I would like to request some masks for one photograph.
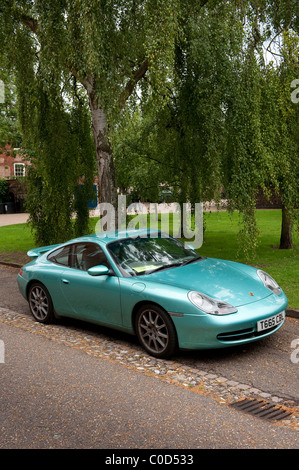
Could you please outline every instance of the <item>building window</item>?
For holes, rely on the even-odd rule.
[[[25,164],[23,163],[14,163],[14,176],[17,177],[24,177],[25,175]]]

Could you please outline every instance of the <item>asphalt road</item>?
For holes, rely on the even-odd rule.
[[[180,351],[173,360],[200,370],[204,370],[251,386],[273,395],[281,396],[294,402],[299,406],[299,363],[292,362],[291,355],[294,351],[294,341],[299,339],[299,319],[287,318],[284,326],[275,334],[265,339],[247,345],[212,351]],[[0,267],[0,306],[4,307],[17,312],[30,315],[28,305],[18,291],[16,281],[17,269]],[[115,337],[118,341],[123,339],[124,343],[135,344],[131,337],[109,329],[109,338]],[[94,328],[85,323],[84,328]]]
[[[139,373],[104,359],[100,359],[10,325],[1,324],[1,338],[5,344],[5,363],[0,363],[0,389],[1,393],[0,410],[0,449],[48,449],[53,448],[76,449],[268,449],[299,449],[299,436],[297,431],[255,418],[219,404],[213,399]]]
[[[0,339],[5,343],[5,362],[0,364],[0,449],[56,448],[141,449],[299,449],[298,431],[253,417],[218,403],[212,398],[159,380],[105,359],[90,356],[83,352],[13,326],[0,323]],[[291,342],[299,336],[299,320],[288,318],[286,324],[276,335],[245,347],[215,352],[179,352],[175,361],[222,375],[298,402],[298,363],[291,363]],[[18,292],[16,285],[17,269],[0,267],[0,306],[24,314],[29,314],[28,305]],[[109,339],[120,341],[120,334],[109,331]],[[134,347],[134,341],[129,337],[123,337],[122,341]],[[84,323],[81,328],[89,328]]]

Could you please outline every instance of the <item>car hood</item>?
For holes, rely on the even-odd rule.
[[[142,276],[143,280],[153,281],[203,293],[215,299],[224,301],[230,303],[236,307],[258,301],[272,294],[263,284],[256,273],[256,269],[252,267],[234,262],[210,258],[206,258],[188,265],[169,269],[154,273]]]

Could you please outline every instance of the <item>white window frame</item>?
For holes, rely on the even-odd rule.
[[[23,163],[17,162],[19,163],[14,163],[14,176],[17,177],[24,177],[25,175],[25,164]],[[16,174],[16,167],[18,167],[16,166],[24,168],[23,169],[22,174]]]

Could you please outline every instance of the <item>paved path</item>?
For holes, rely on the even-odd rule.
[[[24,213],[19,213],[17,214],[0,214],[0,227],[3,226],[11,225],[16,224],[26,223],[28,219],[29,215],[30,214]]]

